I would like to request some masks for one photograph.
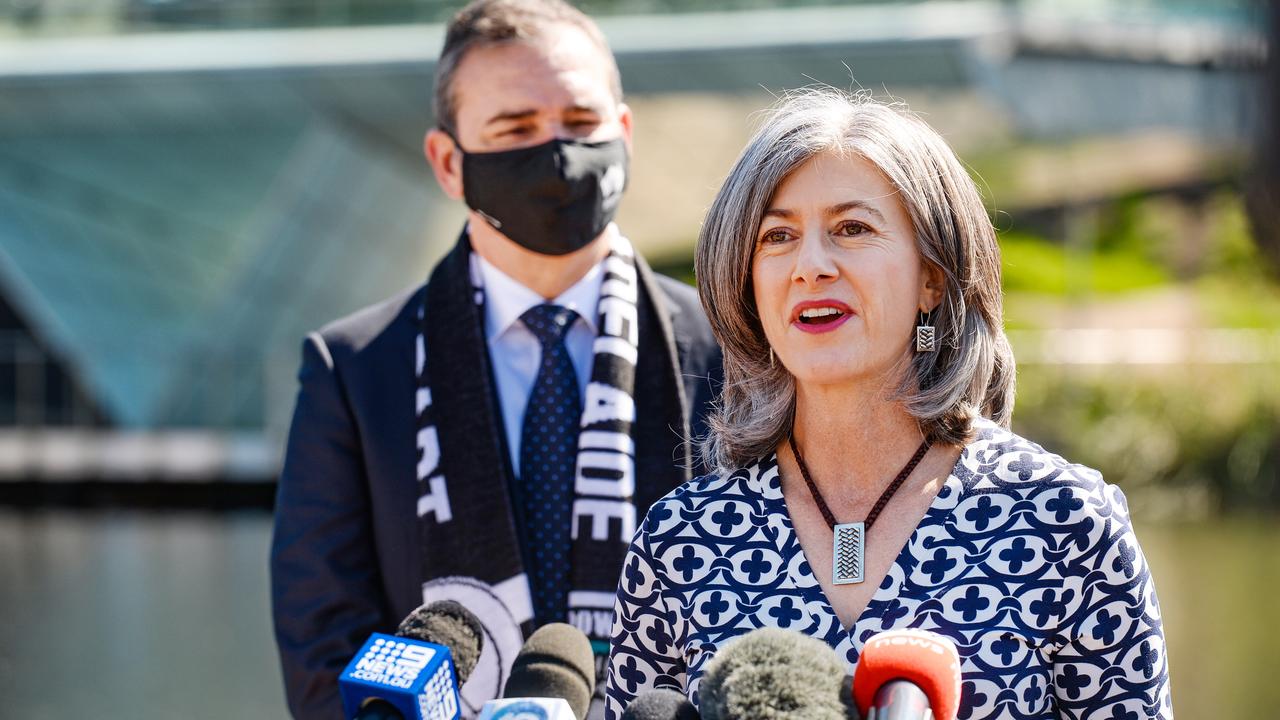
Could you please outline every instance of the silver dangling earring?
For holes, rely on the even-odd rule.
[[[919,322],[916,328],[916,352],[936,352],[935,329],[931,322],[932,310],[927,314],[919,310]]]
[[[776,367],[775,360],[775,355],[773,350],[770,346],[769,354],[770,360],[770,368],[772,369]]]

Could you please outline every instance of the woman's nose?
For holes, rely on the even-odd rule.
[[[792,277],[793,281],[812,286],[835,277],[838,272],[824,233],[819,229],[811,229],[806,231],[800,242]]]

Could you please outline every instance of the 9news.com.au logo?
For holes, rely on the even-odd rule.
[[[429,663],[437,652],[433,649],[410,643],[399,642],[378,638],[357,664],[355,670],[351,673],[351,677],[392,687],[407,689],[415,682],[421,672]]]
[[[422,690],[418,698],[419,708],[423,718],[427,720],[450,720],[458,715],[458,704],[457,691],[454,685],[452,672],[449,663],[442,663],[435,674]]]

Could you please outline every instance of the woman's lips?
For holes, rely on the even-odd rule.
[[[797,304],[792,311],[792,325],[805,332],[812,333],[821,333],[833,331],[842,325],[854,314],[851,308],[842,302],[831,300],[820,300],[816,301],[807,301]],[[828,314],[812,317],[804,318],[805,310],[828,310]],[[829,310],[836,310],[833,315]]]
[[[823,333],[833,331],[843,324],[852,316],[849,314],[841,314],[837,319],[821,323],[804,323],[798,319],[792,323],[793,326],[807,333]]]

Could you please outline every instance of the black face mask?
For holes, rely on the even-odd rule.
[[[614,218],[628,179],[628,159],[624,140],[618,139],[594,143],[557,139],[532,147],[489,153],[464,153],[462,162],[465,203],[473,210],[484,216],[493,227],[524,248],[547,255],[564,255],[583,248],[598,236]]]

